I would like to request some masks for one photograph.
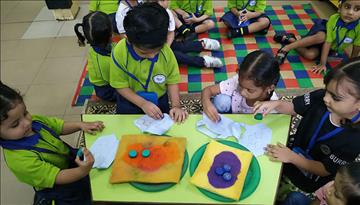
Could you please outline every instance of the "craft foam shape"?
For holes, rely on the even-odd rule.
[[[253,156],[250,152],[231,147],[220,143],[216,141],[212,140],[207,146],[205,151],[190,181],[190,182],[196,186],[230,199],[239,200],[240,196],[242,192],[247,173]],[[211,184],[211,180],[208,174],[214,162],[214,160],[219,154],[227,152],[225,153],[231,153],[239,159],[241,164],[240,168],[240,172],[236,175],[234,181],[230,187],[220,188],[215,187]],[[225,158],[223,164],[228,164]],[[216,177],[221,177],[220,175]],[[223,183],[228,183],[227,181]]]
[[[110,179],[110,183],[136,182],[151,183],[178,183],[180,179],[182,167],[184,160],[186,142],[186,138],[180,137],[166,137],[147,135],[123,135],[118,147]],[[141,154],[143,150],[149,150],[151,154],[147,157],[144,157],[140,154],[133,158],[129,157],[129,151],[134,150]]]

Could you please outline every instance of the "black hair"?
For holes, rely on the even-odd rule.
[[[167,11],[157,3],[153,2],[151,3],[144,3],[137,6],[128,12],[124,20],[124,27],[128,41],[132,44],[139,48],[152,49],[159,48],[163,46],[166,41],[167,37],[169,21],[169,17]]]
[[[344,181],[341,185],[341,190],[340,190],[344,197],[346,202],[345,204],[348,205],[359,205],[360,203],[360,163],[358,162],[354,162],[347,164],[339,168],[338,173],[341,174],[342,178]]]
[[[347,81],[353,84],[355,89],[355,93],[349,93],[357,99],[360,100],[360,56],[357,57],[353,58],[352,58],[347,61],[345,61],[341,63],[334,68],[329,71],[324,78],[324,83],[326,86],[333,80],[337,81],[337,86],[341,84],[343,81]],[[346,127],[360,128],[360,122],[356,123],[352,123],[350,119],[345,119],[343,120],[342,121],[342,125]]]
[[[244,59],[240,65],[238,70],[239,78],[242,79],[248,79],[254,81],[255,86],[261,87],[265,87],[269,86],[274,85],[276,86],[278,82],[280,77],[280,73],[279,64],[273,56],[273,55],[261,50],[257,50],[248,54]],[[269,100],[272,95],[273,91],[268,96]]]
[[[91,12],[85,16],[83,18],[82,23],[78,23],[74,26],[74,30],[78,38],[79,47],[80,46],[85,46],[85,40],[92,46],[97,46],[102,48],[106,48],[107,45],[111,42],[112,30],[112,24],[110,19],[108,15],[100,11],[94,11],[96,12]],[[84,35],[79,31],[80,26],[82,28]]]
[[[23,103],[23,99],[21,95],[18,92],[4,84],[0,81],[0,122],[7,119],[8,117],[7,113],[12,109],[19,103]]]

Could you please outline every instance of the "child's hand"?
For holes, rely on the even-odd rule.
[[[189,15],[189,18],[185,18],[184,20],[186,24],[190,24],[198,22],[199,20],[198,19],[200,18],[196,17],[193,13],[190,17]]]
[[[207,103],[203,104],[203,110],[208,117],[211,121],[216,122],[220,121],[220,116],[217,110],[214,105],[210,102],[211,103]]]
[[[176,121],[177,122],[181,123],[185,121],[187,119],[188,115],[187,111],[184,110],[178,107],[173,107],[170,111],[169,113],[172,120]]]
[[[96,121],[94,122],[81,122],[80,128],[85,132],[93,135],[96,134],[97,131],[102,131],[104,128],[105,127],[102,121]]]
[[[254,17],[253,12],[245,10],[241,12],[240,13],[239,20],[243,22],[244,22],[253,18]]]
[[[271,112],[273,110],[277,107],[279,102],[275,101],[258,101],[254,103],[253,111],[255,116],[257,113],[261,113],[264,116]]]
[[[79,156],[76,156],[75,161],[76,163],[83,172],[83,173],[88,174],[90,171],[94,163],[94,159],[92,154],[91,153],[87,148],[83,148],[83,152],[84,158],[86,160],[81,161]]]
[[[321,64],[315,66],[313,66],[312,71],[314,73],[320,74],[324,71],[325,73],[326,69],[326,66]]]
[[[293,158],[293,154],[295,154],[294,152],[284,145],[280,143],[276,144],[278,145],[273,145],[269,144],[265,149],[266,151],[266,155],[268,155],[272,161],[279,161],[285,163],[290,163]]]
[[[146,101],[141,107],[141,108],[144,112],[146,114],[152,118],[155,119],[161,119],[163,118],[163,114],[159,107],[156,106],[156,105],[149,101]]]
[[[344,205],[344,202],[340,199],[337,197],[336,198],[335,189],[334,185],[333,185],[329,187],[325,190],[325,198],[328,205]]]

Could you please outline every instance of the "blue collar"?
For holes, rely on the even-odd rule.
[[[132,45],[127,42],[126,41],[126,45],[128,49],[128,50],[130,53],[133,59],[135,59],[137,61],[141,61],[145,59],[147,59],[152,62],[157,62],[159,55],[159,54],[156,55],[152,58],[144,58],[138,55],[133,48]]]
[[[345,28],[348,30],[352,30],[355,29],[359,22],[359,19],[353,22],[346,24],[341,18],[340,16],[336,23],[336,27]]]
[[[10,149],[13,145],[32,146],[33,146],[37,144],[41,136],[39,133],[42,127],[42,125],[41,124],[36,122],[37,121],[33,121],[32,124],[32,129],[35,133],[36,134],[26,137],[22,138],[18,140],[0,140],[0,145],[5,148],[8,148],[10,145]]]
[[[111,52],[111,44],[110,44],[105,48],[98,47],[96,46],[92,46],[92,47],[96,53],[97,53],[104,56],[110,56]]]

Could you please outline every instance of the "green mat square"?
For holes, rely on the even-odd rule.
[[[236,38],[233,38],[232,40],[233,44],[245,44],[244,38],[240,37]]]
[[[80,95],[91,95],[92,94],[94,89],[93,86],[83,86],[81,90],[80,91]]]
[[[311,83],[311,79],[307,78],[301,78],[297,79],[300,89],[301,88],[312,88],[313,86],[312,81]]]
[[[246,50],[236,50],[235,53],[236,51],[236,56],[239,57],[245,57],[248,53],[248,51]]]
[[[260,42],[262,43],[257,43],[258,47],[261,48],[271,48],[270,44],[266,42]]]
[[[277,15],[268,15],[268,17],[272,20],[278,20],[278,19]]]
[[[307,34],[309,32],[306,30],[301,29],[297,30],[297,31],[300,36],[303,36]]]
[[[188,91],[191,92],[201,92],[202,90],[201,82],[189,82],[188,85]]]
[[[277,31],[283,31],[284,29],[285,28],[281,25],[272,25],[273,29]]]
[[[305,70],[305,68],[303,64],[304,63],[290,63],[291,68],[294,70]]]
[[[289,15],[290,14],[295,14],[297,13],[293,10],[285,10],[285,13]]]
[[[304,23],[300,20],[302,19],[291,19],[291,22],[295,25],[301,25]]]
[[[215,73],[214,76],[215,82],[223,81],[224,80],[228,79],[228,77],[227,73]]]
[[[215,39],[219,39],[221,37],[220,34],[221,33],[209,33],[209,38]]]
[[[188,66],[188,74],[201,74],[201,68],[190,66]]]

